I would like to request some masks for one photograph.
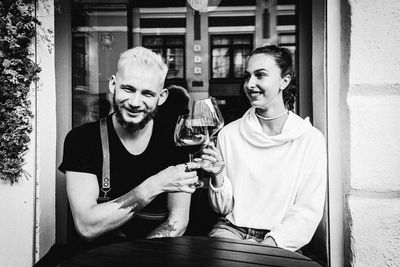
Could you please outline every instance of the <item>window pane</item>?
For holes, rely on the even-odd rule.
[[[241,78],[243,75],[244,70],[245,66],[246,59],[250,53],[250,49],[245,49],[234,49],[234,77],[237,78]]]
[[[295,44],[296,42],[296,38],[295,34],[281,34],[279,35],[278,36],[278,44],[280,45],[291,44]]]
[[[278,0],[277,3],[277,5],[295,5],[296,3],[296,1],[294,0]]]
[[[212,37],[212,45],[229,45],[230,43],[230,38],[226,37]]]
[[[183,46],[184,44],[184,39],[182,38],[169,38],[167,39],[166,40],[166,46]]]
[[[167,79],[174,78],[184,78],[184,52],[183,48],[168,48],[167,51],[167,55],[166,60],[169,70],[167,75]]]
[[[150,48],[151,47],[159,47],[163,45],[163,38],[161,37],[147,37],[143,38],[143,46],[146,47]]]
[[[228,78],[229,76],[229,68],[230,64],[229,49],[227,48],[214,48],[212,51],[212,78]]]
[[[166,79],[176,79],[174,78],[184,79],[184,72],[185,74],[184,65],[184,36],[146,36],[142,38],[142,43],[144,47],[148,47],[150,49],[154,52],[161,55],[164,59],[169,69]]]
[[[162,48],[148,48],[155,53],[159,54],[160,55],[164,58],[165,58]]]
[[[72,74],[73,88],[82,87],[88,86],[88,82],[87,71],[89,71],[88,64],[88,57],[86,49],[86,41],[88,38],[85,33],[76,33],[73,35],[72,54],[72,66],[75,66],[72,70]]]
[[[233,40],[233,44],[235,45],[239,45],[243,44],[247,45],[251,45],[251,41],[249,37],[234,37]]]
[[[295,25],[296,23],[296,19],[295,15],[278,15],[277,18],[277,25]]]
[[[84,123],[97,120],[102,117],[106,116],[110,110],[111,104],[108,100],[108,86],[110,77],[116,73],[118,59],[120,54],[127,49],[127,36],[126,32],[127,24],[127,13],[125,4],[103,4],[96,1],[91,2],[75,0],[72,4],[72,12],[71,16],[73,25],[72,32],[72,121],[73,127]],[[110,31],[106,29],[109,25],[121,29],[121,31]]]

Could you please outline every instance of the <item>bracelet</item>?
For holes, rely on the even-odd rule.
[[[220,172],[221,174],[224,169],[225,165],[224,161],[223,163],[222,161],[220,169],[215,173],[214,172],[214,176],[216,176],[220,174]]]

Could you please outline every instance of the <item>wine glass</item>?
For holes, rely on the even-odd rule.
[[[196,100],[192,102],[191,113],[195,116],[202,117],[204,124],[208,128],[209,135],[211,141],[215,135],[224,125],[224,120],[221,112],[218,106],[218,104],[215,98],[208,98],[206,99]]]
[[[196,100],[192,102],[191,108],[190,112],[195,116],[201,117],[203,118],[202,122],[207,128],[209,135],[210,140],[216,144],[215,134],[224,126],[224,120],[221,112],[218,106],[218,104],[215,98],[208,98],[206,99]],[[209,167],[212,165],[215,167],[224,163],[220,162],[213,164],[209,161],[206,160],[202,162],[202,167]]]
[[[204,121],[203,117],[194,115],[193,113],[188,115],[183,115],[179,116],[177,122],[174,133],[174,141],[177,146],[183,146],[190,147],[189,157],[189,161],[191,162],[196,151],[200,151],[203,144],[207,144],[209,141],[209,136],[207,128]],[[193,186],[197,188],[202,187],[205,183],[199,179]]]

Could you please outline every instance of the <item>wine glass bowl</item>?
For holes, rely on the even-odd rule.
[[[206,126],[209,134],[209,139],[216,145],[216,134],[224,125],[224,120],[216,99],[211,97],[206,99],[196,100],[192,102],[191,106],[190,113],[197,117],[201,117],[203,125]],[[202,160],[202,167],[207,168],[212,166],[215,167],[221,167],[222,162],[218,162],[213,164],[207,160]]]
[[[209,143],[209,135],[208,130],[202,117],[192,114],[187,115],[183,115],[179,116],[177,122],[174,133],[174,141],[177,146],[181,146],[190,147],[192,151],[189,154],[189,161],[192,161],[196,150],[200,150],[202,145]],[[193,186],[197,188],[204,186],[204,181],[198,180]]]
[[[204,126],[207,126],[208,132],[211,140],[215,135],[224,125],[224,120],[221,112],[218,106],[217,100],[214,98],[208,98],[206,99],[196,100],[192,102],[191,112],[194,116],[203,117]]]
[[[200,145],[204,144],[208,142],[208,133],[207,129],[204,125],[204,122],[201,122],[203,118],[196,118],[190,115],[180,115],[178,119],[175,130],[174,139],[176,146],[191,146]]]
[[[191,102],[189,115],[180,115],[175,128],[174,137],[174,141],[177,146],[185,146],[190,150],[189,155],[189,161],[192,161],[194,155],[202,151],[201,146],[208,145],[210,141],[224,125],[224,120],[215,98],[206,98],[208,99],[195,100]],[[201,161],[202,167],[205,171],[205,168],[220,166],[222,162],[211,163],[211,161],[205,159]],[[194,185],[196,188],[204,186],[204,181],[200,180]],[[214,143],[217,142],[213,140]]]

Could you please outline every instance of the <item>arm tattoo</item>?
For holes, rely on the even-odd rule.
[[[135,213],[139,211],[149,204],[150,202],[154,197],[153,198],[145,199],[139,194],[138,190],[134,189],[120,197],[114,200],[114,202],[120,204],[120,209],[125,209],[129,210],[129,213]]]
[[[153,238],[170,237],[171,235],[171,233],[177,230],[175,227],[176,221],[172,223],[171,222],[169,219],[163,223],[151,232],[147,237],[148,238]]]

